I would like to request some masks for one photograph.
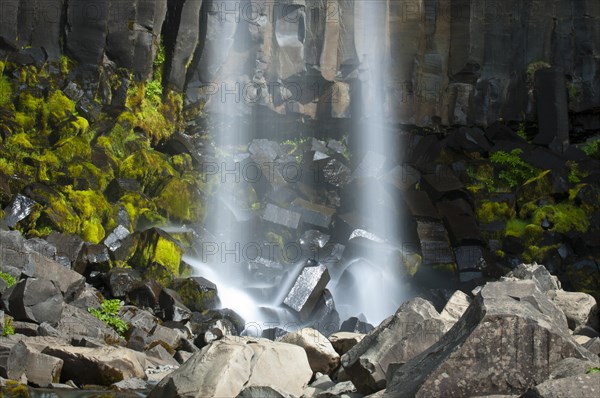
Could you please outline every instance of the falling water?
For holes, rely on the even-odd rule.
[[[360,146],[369,149],[362,164],[367,165],[355,172],[358,195],[358,213],[362,215],[361,228],[354,232],[351,238],[378,243],[380,245],[366,245],[357,258],[347,259],[330,271],[332,278],[328,286],[334,298],[341,320],[361,314],[371,323],[376,324],[396,311],[403,297],[398,269],[401,265],[402,249],[391,237],[396,237],[399,219],[387,210],[393,208],[395,199],[391,193],[385,191],[379,178],[385,163],[385,149],[391,145],[386,130],[385,93],[385,78],[387,74],[388,47],[383,38],[387,37],[387,0],[354,1],[355,37],[364,107],[361,119]],[[253,127],[250,118],[243,117],[248,111],[244,99],[234,94],[236,85],[244,82],[243,65],[225,65],[218,68],[207,67],[212,86],[220,89],[210,97],[205,107],[209,113],[216,149],[212,170],[217,170],[207,184],[212,191],[208,205],[207,229],[211,233],[204,238],[202,259],[186,258],[198,274],[214,282],[217,286],[222,307],[234,309],[248,324],[259,325],[256,331],[277,321],[281,325],[298,319],[282,302],[305,264],[306,258],[293,265],[288,265],[284,278],[271,285],[262,285],[249,278],[248,263],[240,254],[244,245],[252,240],[253,228],[253,215],[248,206],[250,191],[235,172],[248,155],[239,146],[250,143]],[[213,60],[208,65],[221,65],[233,49],[232,40],[247,40],[242,35],[251,33],[235,15],[228,14],[224,17],[209,17],[208,24],[216,24],[208,31],[223,32],[221,37],[207,37],[206,50]],[[275,294],[263,294],[274,287],[278,290]]]

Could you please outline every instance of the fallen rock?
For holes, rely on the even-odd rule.
[[[455,324],[465,312],[471,303],[471,299],[468,295],[458,289],[450,298],[444,307],[440,314],[443,319],[449,322],[449,326]]]
[[[558,379],[572,376],[583,375],[591,368],[598,366],[598,363],[588,360],[573,358],[565,358],[553,366],[549,375],[549,379]]]
[[[340,362],[340,357],[327,338],[316,330],[311,328],[304,328],[296,332],[284,335],[279,341],[285,343],[293,344],[302,347],[306,352],[310,366],[313,372],[320,372],[326,374],[331,374],[336,370]]]
[[[509,278],[512,277],[522,280],[531,280],[535,281],[539,288],[543,293],[547,293],[552,290],[559,290],[560,286],[556,277],[552,276],[548,270],[542,265],[535,263],[531,264],[520,264],[506,276]]]
[[[61,380],[72,380],[79,385],[88,384],[104,385],[107,386],[125,379],[137,377],[137,378],[146,379],[143,363],[144,360],[142,355],[130,349],[120,347],[108,346],[96,348],[65,346],[49,346],[42,351],[42,353],[58,358],[62,359],[64,363],[61,375]]]
[[[39,323],[47,322],[54,325],[59,320],[63,310],[63,298],[59,289],[50,280],[34,278],[28,278],[20,281],[8,290],[10,293],[6,301],[10,313],[16,320],[29,321]]]
[[[521,396],[523,398],[586,398],[600,396],[600,373],[589,374],[574,376],[553,380],[548,380],[534,387]]]
[[[112,297],[123,298],[130,292],[139,285],[142,281],[140,274],[137,271],[130,268],[113,268],[105,275],[105,279]]]
[[[327,267],[322,264],[317,265],[307,265],[302,269],[290,291],[284,299],[284,304],[297,312],[302,320],[306,320],[314,308],[321,295],[330,279],[329,273]]]
[[[355,333],[349,332],[336,332],[329,336],[329,340],[334,348],[338,354],[343,355],[346,353],[362,340],[366,334]]]
[[[291,395],[300,396],[313,374],[303,348],[288,344],[272,342],[265,339],[258,340],[245,337],[230,338],[226,336],[222,339],[215,341],[198,352],[177,370],[163,379],[149,394],[148,398],[171,397],[195,397],[199,398],[220,397],[236,397],[245,388],[256,386],[261,387],[268,386]]]
[[[551,367],[567,357],[594,360],[593,355],[577,344],[570,335],[565,316],[539,289],[535,281],[506,281],[485,284],[467,311],[448,333],[437,343],[397,369],[390,376],[385,396],[394,398],[413,397],[477,396],[494,394],[517,395],[548,379]]]
[[[547,293],[551,301],[566,315],[568,324],[570,329],[574,330],[578,327],[586,325],[596,303],[594,297],[588,294],[580,292],[569,292],[562,290],[554,290]]]
[[[448,329],[446,322],[440,316],[431,303],[421,298],[415,298],[403,304],[394,315],[388,318],[367,335],[355,346],[341,358],[341,362],[350,379],[362,394],[374,393],[386,387],[386,374],[391,363],[404,363],[436,343],[439,339]]]
[[[191,312],[182,302],[181,298],[177,292],[167,288],[163,288],[160,293],[159,298],[159,306],[164,320],[175,321],[183,321],[191,318]]]
[[[236,398],[295,398],[294,396],[270,386],[252,386],[248,387],[245,387]]]
[[[318,393],[316,397],[318,398],[322,398],[353,397],[351,398],[357,397],[361,397],[362,395],[356,393],[356,388],[351,381],[347,381],[338,383],[322,392]]]
[[[20,341],[13,346],[10,352],[7,365],[7,376],[12,379],[19,380],[24,375],[29,383],[39,387],[46,387],[59,381],[60,376],[63,365],[63,360],[44,354]]]

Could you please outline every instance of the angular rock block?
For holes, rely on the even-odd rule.
[[[160,293],[159,298],[159,302],[160,310],[163,315],[164,320],[174,321],[178,322],[190,319],[191,315],[191,311],[183,304],[181,298],[178,293],[173,290],[167,288],[163,288]]]
[[[360,178],[368,178],[379,177],[382,171],[386,161],[386,157],[376,152],[368,151],[363,158],[361,162],[352,174],[352,180]]]
[[[59,383],[61,372],[63,365],[63,360],[40,352],[23,341],[20,341],[12,347],[8,360],[7,369],[8,376],[13,379],[20,379],[21,375],[24,375],[29,383],[41,387],[47,387],[54,383]]]
[[[523,398],[558,398],[562,397],[577,398],[586,398],[600,395],[600,373],[593,373],[591,374],[584,374],[562,378],[554,380],[548,380],[534,387],[521,396]]]
[[[291,334],[290,332],[279,339],[280,342],[288,343],[302,347],[306,352],[311,369],[314,373],[319,372],[326,374],[331,374],[336,370],[340,363],[340,357],[326,337],[313,328],[304,328]]]
[[[431,221],[417,221],[417,232],[420,241],[423,264],[443,264],[454,263],[454,256],[450,244],[447,232],[442,223]]]
[[[528,389],[548,379],[552,368],[565,358],[597,360],[594,356],[575,342],[570,334],[565,316],[537,287],[534,281],[507,281],[489,283],[484,286],[469,308],[454,327],[435,344],[397,369],[390,377],[384,397],[392,398],[504,395],[521,395]]]
[[[386,387],[386,374],[391,363],[405,363],[437,342],[442,335],[447,331],[447,325],[430,302],[420,298],[415,298],[403,304],[394,315],[388,318],[368,334],[348,352],[341,357],[342,365],[359,392],[366,395],[376,392]]]
[[[163,379],[149,394],[148,398],[156,398],[181,396],[202,398],[219,397],[235,397],[245,388],[253,386],[269,386],[294,396],[300,396],[312,377],[312,373],[306,354],[302,348],[290,344],[278,343],[263,339],[258,340],[246,337],[225,337],[210,344],[194,355],[178,369]]]
[[[113,383],[134,377],[146,379],[146,375],[144,371],[145,359],[142,355],[132,350],[123,347],[107,346],[96,348],[53,345],[45,348],[42,353],[61,359],[65,362],[61,373],[61,380],[72,380],[78,384],[94,384],[107,386]]]
[[[335,209],[312,203],[300,198],[296,198],[291,204],[290,209],[295,211],[301,214],[303,222],[323,228],[328,228],[331,223],[332,218],[335,213]]]
[[[112,268],[105,276],[105,280],[112,296],[118,298],[123,298],[141,283],[142,279],[140,275],[137,271],[130,268]]]
[[[4,219],[8,227],[13,228],[20,221],[28,217],[34,209],[37,204],[35,201],[21,194],[17,194],[12,201],[5,211]]]
[[[122,246],[123,242],[130,234],[129,230],[122,225],[118,225],[104,240],[104,245],[110,250],[108,251],[114,252]]]
[[[217,305],[219,301],[217,294],[218,294],[216,285],[210,281],[202,277],[192,277],[184,279],[176,279],[170,287],[177,292],[182,300],[183,304],[193,311],[203,311],[207,309],[214,309]]]
[[[539,132],[534,139],[534,143],[538,145],[553,145],[557,146],[558,152],[562,152],[569,143],[569,122],[567,94],[565,76],[563,71],[549,68],[539,70],[535,72],[535,85],[537,112],[539,128]]]
[[[301,319],[306,320],[314,308],[322,293],[330,279],[329,273],[327,269],[323,264],[315,266],[305,266],[300,273],[290,291],[284,299],[283,303],[299,314]]]
[[[294,230],[298,229],[300,223],[301,215],[300,213],[288,210],[269,203],[266,208],[262,217],[263,220]]]
[[[28,278],[20,281],[10,289],[10,296],[6,299],[10,313],[16,320],[31,321],[37,323],[47,322],[52,324],[56,324],[60,318],[63,310],[63,298],[61,293],[54,283],[46,279]]]

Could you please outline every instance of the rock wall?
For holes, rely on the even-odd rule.
[[[588,114],[600,105],[600,3],[596,0],[368,0],[225,0],[1,0],[0,42],[1,48],[24,51],[41,46],[51,60],[65,53],[88,67],[114,60],[116,65],[132,70],[137,78],[148,78],[161,36],[167,50],[165,82],[178,90],[185,90],[192,101],[203,97],[216,104],[234,94],[244,113],[257,104],[277,113],[299,115],[312,119],[338,119],[357,114],[369,97],[361,88],[368,65],[366,60],[376,46],[383,47],[392,72],[386,81],[377,82],[385,87],[387,113],[398,122],[422,126],[449,125],[488,125],[497,120],[536,120],[534,71],[549,66],[564,76],[568,103],[559,105],[581,114],[570,122],[590,130],[600,127],[600,118]],[[365,29],[365,7],[375,7],[381,24],[376,37],[367,37]]]

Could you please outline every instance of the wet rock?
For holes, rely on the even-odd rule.
[[[128,301],[134,305],[141,308],[158,309],[160,292],[162,291],[162,287],[154,280],[150,280],[139,285],[129,292],[128,297]]]
[[[311,321],[310,326],[318,331],[327,337],[333,333],[339,330],[340,322],[340,317],[338,312],[336,309],[334,300],[331,292],[326,288],[317,302],[313,311],[309,317]]]
[[[367,333],[374,329],[374,326],[370,324],[365,321],[360,319],[357,317],[351,317],[343,322],[340,328],[340,332],[346,332],[366,334]]]
[[[253,386],[269,386],[299,397],[313,374],[303,348],[288,344],[271,342],[264,339],[259,340],[243,337],[233,339],[226,337],[207,346],[197,353],[178,369],[161,381],[149,394],[149,398],[172,396],[183,396],[203,398],[209,397],[236,396],[245,388]]]
[[[320,372],[326,374],[331,374],[338,368],[340,361],[340,357],[326,337],[313,328],[304,328],[296,332],[285,335],[278,341],[296,345],[302,347],[306,352],[310,366],[313,372]]]
[[[47,322],[54,325],[59,320],[63,310],[63,298],[60,291],[49,279],[29,278],[20,281],[10,289],[10,294],[5,300],[5,306],[9,309],[10,313],[16,320],[31,321],[37,323]]]
[[[104,385],[107,386],[123,380],[136,377],[142,379],[146,378],[143,363],[143,358],[140,354],[126,348],[110,346],[96,348],[65,346],[56,346],[52,345],[44,349],[42,353],[61,359],[65,362],[61,373],[61,380],[72,380],[79,385],[88,384]]]
[[[431,201],[428,194],[424,191],[409,191],[405,193],[404,198],[409,210],[413,217],[417,217],[427,219],[440,219],[438,211]]]
[[[483,287],[467,311],[454,327],[437,343],[396,370],[389,379],[385,397],[441,397],[459,395],[467,396],[493,394],[517,395],[524,393],[527,389],[548,379],[550,369],[564,358],[592,359],[592,355],[575,343],[570,335],[564,315],[537,287],[533,281],[508,281],[489,283]],[[531,336],[527,341],[523,340],[524,335]],[[462,358],[470,358],[466,363]]]
[[[595,373],[591,374],[574,376],[553,380],[549,380],[542,383],[529,390],[520,397],[527,398],[560,398],[564,397],[575,398],[584,398],[596,396],[600,393],[600,373]]]
[[[109,271],[111,267],[110,262],[110,258],[107,247],[102,244],[96,244],[86,243],[82,249],[77,260],[74,265],[73,269],[84,276],[89,277],[94,272],[105,272]]]
[[[176,322],[187,320],[191,318],[191,311],[182,302],[181,298],[178,293],[170,289],[164,288],[160,291],[159,302],[160,310],[163,315],[163,320],[178,321]]]
[[[119,298],[124,298],[135,288],[142,282],[140,274],[135,270],[128,268],[113,268],[105,275],[106,283],[112,297]]]
[[[109,251],[114,252],[122,246],[124,241],[130,234],[129,230],[122,225],[118,225],[105,239],[103,243],[107,247]]]
[[[192,311],[202,311],[208,309],[214,309],[219,302],[217,294],[217,285],[202,277],[191,277],[184,279],[177,279],[172,283],[171,288],[178,293],[184,305]]]
[[[330,279],[327,268],[323,264],[314,266],[305,266],[300,273],[291,289],[284,299],[283,303],[298,313],[301,318],[305,320],[313,310],[318,300]]]
[[[483,244],[483,240],[471,205],[463,199],[457,199],[450,201],[438,202],[436,206],[446,225],[451,239],[454,245],[469,245],[475,242]]]
[[[340,188],[345,186],[350,180],[352,175],[351,169],[347,166],[342,161],[335,157],[326,160],[328,161],[323,165],[322,169],[323,177],[324,181],[336,187]]]
[[[40,238],[33,238],[28,240],[24,243],[24,247],[28,250],[38,253],[53,260],[56,260],[56,256],[57,250],[55,246],[49,243],[45,240]]]
[[[454,256],[450,244],[447,232],[443,225],[439,222],[427,221],[417,221],[417,231],[420,242],[423,264],[443,264],[454,263]]]
[[[173,278],[179,276],[181,264],[181,257],[183,253],[183,249],[177,241],[166,232],[157,228],[151,228],[144,231],[140,234],[140,239],[135,253],[131,260],[134,268],[141,272],[142,276],[147,279],[154,279],[158,282],[164,285],[168,285]]]
[[[336,352],[341,355],[344,355],[364,338],[365,334],[348,332],[335,332],[328,338]]]
[[[364,156],[361,162],[357,167],[352,174],[352,180],[360,178],[366,178],[379,177],[383,170],[386,161],[386,157],[383,155],[372,151],[368,151]]]
[[[302,222],[324,228],[328,228],[331,223],[332,217],[335,213],[335,209],[329,208],[328,207],[312,203],[300,198],[296,198],[291,204],[290,209],[301,214]]]
[[[15,227],[18,222],[23,220],[29,216],[37,205],[37,202],[21,194],[17,194],[9,205],[5,210],[4,219],[8,227],[12,228]]]
[[[298,229],[300,222],[301,217],[300,213],[288,210],[277,206],[270,203],[268,203],[262,216],[263,220],[294,230]]]
[[[279,143],[265,139],[255,139],[249,144],[248,151],[257,158],[264,159],[269,161],[273,161],[279,156],[283,153],[279,144]]]
[[[341,362],[350,379],[361,393],[366,394],[372,393],[380,390],[386,386],[386,377],[390,363],[405,363],[431,346],[448,330],[446,323],[440,316],[431,303],[420,298],[416,298],[403,304],[394,315],[388,318],[368,334],[355,346],[342,357]]]

